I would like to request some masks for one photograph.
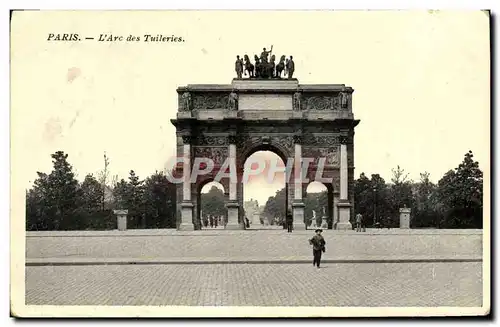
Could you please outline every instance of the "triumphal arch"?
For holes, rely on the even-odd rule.
[[[177,142],[177,158],[183,158],[183,165],[176,165],[176,172],[183,178],[177,189],[177,214],[178,230],[188,230],[199,229],[201,225],[200,208],[200,195],[202,187],[216,178],[221,169],[228,170],[224,164],[229,157],[235,164],[236,174],[219,180],[224,189],[227,212],[226,229],[244,229],[243,204],[243,170],[246,159],[257,151],[266,150],[274,152],[286,163],[291,159],[296,163],[306,158],[312,158],[306,169],[301,169],[295,164],[286,186],[287,191],[286,212],[293,212],[293,224],[295,229],[305,229],[304,218],[304,198],[308,184],[318,178],[320,168],[322,180],[329,192],[328,209],[328,227],[335,229],[351,229],[351,220],[353,216],[354,152],[354,129],[360,121],[354,119],[352,108],[353,89],[343,84],[300,84],[292,75],[295,67],[277,67],[284,63],[284,55],[278,65],[274,66],[274,55],[269,62],[258,59],[253,65],[245,55],[245,62],[238,58],[235,65],[237,76],[229,85],[213,84],[194,84],[178,88],[178,115],[172,122],[176,128]],[[213,162],[213,169],[193,180],[191,174],[196,158],[210,158]],[[242,78],[242,68],[251,73],[249,78]],[[281,75],[288,70],[288,78]]]

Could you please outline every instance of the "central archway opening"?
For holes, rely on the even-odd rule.
[[[225,203],[224,187],[220,183],[212,181],[203,185],[199,193],[199,210],[198,215],[199,219],[198,223],[201,229],[224,229],[227,219],[227,209]]]
[[[242,215],[245,228],[250,229],[278,229],[283,228],[287,212],[288,204],[288,188],[284,171],[285,165],[283,158],[273,151],[268,149],[253,151],[246,159],[244,163],[242,188],[243,198],[243,211]]]
[[[304,212],[306,223],[306,228],[311,229],[321,228],[324,229],[332,229],[334,224],[333,199],[333,187],[330,185],[326,185],[320,182],[312,181],[307,185],[304,201],[305,207]]]

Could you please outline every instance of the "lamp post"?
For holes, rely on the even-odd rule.
[[[376,208],[377,202],[377,188],[375,185],[373,188],[374,196],[374,200],[373,219],[373,225],[375,228],[377,220],[376,214],[377,214]]]

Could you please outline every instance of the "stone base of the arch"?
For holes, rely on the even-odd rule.
[[[305,204],[301,202],[294,202],[293,204],[292,202],[293,218],[293,229],[296,230],[306,230],[306,226],[304,222],[304,212]]]
[[[351,205],[348,201],[344,200],[344,201],[340,200],[337,205],[338,209],[338,221],[336,225],[336,229],[339,230],[352,230],[352,225],[350,222],[350,211]]]
[[[228,218],[227,223],[225,227],[225,229],[230,230],[240,230],[244,229],[244,228],[243,224],[239,223],[239,206],[238,202],[232,202],[232,201],[227,203],[227,214]]]
[[[178,230],[185,231],[190,231],[194,230],[193,219],[193,210],[194,206],[193,203],[189,202],[182,202],[181,205],[181,222],[179,226]]]

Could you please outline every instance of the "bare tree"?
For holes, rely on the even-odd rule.
[[[103,190],[102,195],[103,193],[102,200],[102,210],[105,210],[105,205],[106,193],[108,185],[109,169],[110,160],[109,159],[105,151],[104,153],[104,168],[99,174],[99,182],[101,185]]]

